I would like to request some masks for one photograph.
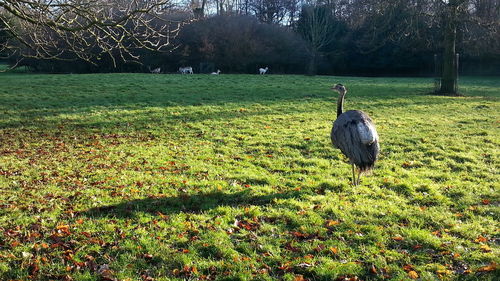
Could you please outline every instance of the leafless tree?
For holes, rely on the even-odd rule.
[[[128,61],[137,61],[138,57],[136,51],[142,49],[162,51],[172,48],[172,38],[176,36],[180,28],[186,21],[170,21],[166,16],[174,7],[170,0],[91,0],[87,1],[75,0],[0,0],[0,28],[7,33],[6,40],[0,42],[0,54],[15,55],[22,58],[53,59],[80,59],[95,64],[105,56],[109,56],[115,65],[117,59]]]
[[[307,72],[311,75],[314,75],[316,71],[317,58],[322,55],[322,51],[335,40],[336,29],[335,22],[332,16],[331,11],[324,6],[303,6],[298,26],[298,31],[309,44],[308,50],[310,59]]]
[[[288,12],[288,6],[290,1],[284,0],[253,0],[250,5],[251,9],[257,18],[262,22],[271,24],[272,23],[281,23],[284,18]]]

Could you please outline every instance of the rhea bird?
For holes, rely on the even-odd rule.
[[[352,166],[352,185],[359,185],[361,174],[372,170],[377,159],[380,150],[379,143],[379,137],[374,124],[370,117],[364,111],[356,110],[343,111],[344,98],[347,92],[345,86],[341,84],[337,84],[330,89],[339,92],[339,97],[337,103],[337,119],[334,121],[331,133],[331,139],[334,146],[340,149],[343,154],[348,158]],[[355,169],[358,169],[358,176],[356,181],[355,174]]]

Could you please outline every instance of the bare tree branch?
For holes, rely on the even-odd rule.
[[[138,57],[136,50],[167,51],[176,47],[172,45],[172,40],[178,33],[181,27],[190,21],[174,21],[168,19],[168,15],[176,7],[168,0],[93,0],[89,1],[73,0],[0,0],[0,29],[7,32],[6,40],[0,41],[0,53],[28,58],[47,59],[80,59],[96,65],[105,56],[110,57],[116,67],[116,58],[125,61],[137,61]]]

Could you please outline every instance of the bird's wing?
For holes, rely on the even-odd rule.
[[[349,158],[351,162],[362,168],[366,166],[371,166],[376,159],[378,152],[378,136],[374,126],[370,122],[366,122],[366,120],[340,118],[335,121],[331,137],[335,146],[340,149],[345,156]]]
[[[378,135],[374,126],[372,123],[366,120],[362,120],[356,124],[357,130],[361,143],[365,144],[366,145],[370,144],[378,140]]]

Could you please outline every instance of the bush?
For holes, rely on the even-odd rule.
[[[305,43],[299,36],[284,27],[260,23],[254,17],[242,16],[217,16],[194,23],[183,29],[178,39],[182,46],[175,55],[179,56],[181,65],[190,65],[194,67],[201,62],[213,63],[215,67],[220,69],[224,72],[249,73],[257,73],[257,68],[268,66],[275,73],[303,73],[306,59]]]

